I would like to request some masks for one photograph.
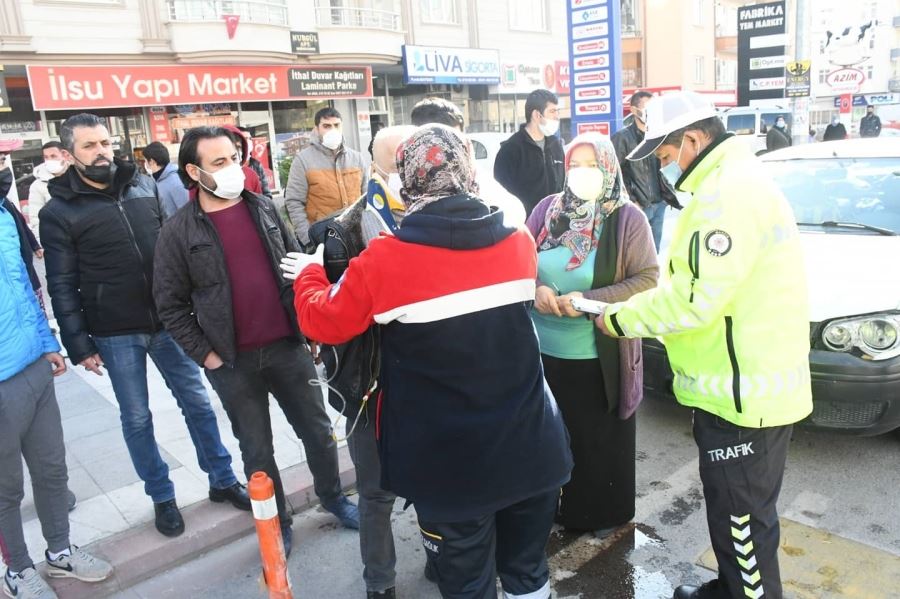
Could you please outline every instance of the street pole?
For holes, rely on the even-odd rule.
[[[808,0],[795,0],[795,29],[794,60],[798,61],[811,58],[807,37],[808,13]],[[793,118],[792,135],[794,144],[806,143],[808,139],[810,106],[811,97],[793,98],[791,103]],[[811,83],[810,90],[811,95],[813,87]],[[812,68],[809,76],[812,77]],[[800,123],[803,127],[797,127]]]

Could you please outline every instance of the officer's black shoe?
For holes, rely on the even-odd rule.
[[[371,591],[367,591],[367,599],[396,599],[395,589],[396,588],[392,587],[380,592]]]
[[[726,589],[720,585],[718,578],[705,583],[701,586],[691,585],[682,585],[676,588],[672,599],[728,599],[728,594]]]

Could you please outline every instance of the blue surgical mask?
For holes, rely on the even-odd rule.
[[[660,168],[660,172],[674,190],[676,185],[676,184],[683,174],[683,170],[680,166],[679,162],[683,150],[685,139],[683,138],[677,158],[665,166]]]

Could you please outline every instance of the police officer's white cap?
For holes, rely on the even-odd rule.
[[[628,160],[640,160],[646,158],[658,148],[669,134],[697,122],[717,115],[715,108],[708,100],[698,93],[690,91],[678,91],[655,96],[648,101],[644,108],[644,116],[646,127],[644,139],[627,157]]]

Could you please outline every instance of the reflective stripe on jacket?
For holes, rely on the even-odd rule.
[[[678,188],[694,196],[679,218],[659,286],[608,308],[605,319],[609,328],[621,337],[662,337],[675,375],[674,390],[679,402],[717,415],[737,425],[749,427],[777,426],[798,422],[812,410],[809,365],[809,321],[805,267],[799,232],[790,206],[756,157],[735,137],[724,137],[709,147],[679,181]]]

